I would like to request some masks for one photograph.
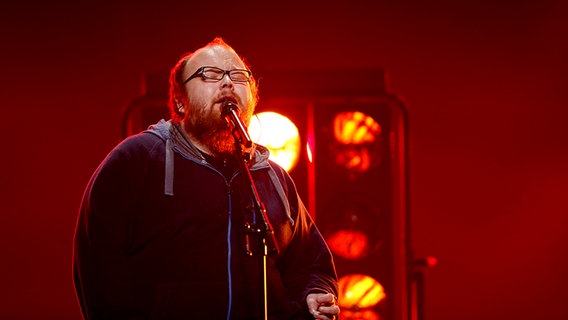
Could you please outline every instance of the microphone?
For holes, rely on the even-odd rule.
[[[246,148],[252,148],[252,140],[251,140],[245,125],[239,116],[238,112],[239,110],[238,106],[234,103],[230,101],[223,102],[221,109],[221,114],[222,118],[226,121],[234,137],[236,142],[237,142]]]

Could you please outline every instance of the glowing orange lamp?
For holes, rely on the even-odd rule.
[[[359,111],[349,111],[347,112],[342,112],[336,115],[333,121],[333,131],[336,144],[334,146],[335,161],[339,166],[343,167],[353,174],[361,173],[366,171],[374,164],[380,162],[377,150],[376,145],[381,133],[381,126],[371,117]]]
[[[285,116],[274,112],[262,112],[257,114],[252,119],[248,129],[251,139],[256,143],[267,147],[270,151],[270,159],[274,161],[284,168],[288,172],[296,166],[299,160],[300,148],[300,138],[298,130],[295,124]]]
[[[339,306],[348,310],[362,310],[373,307],[386,298],[383,286],[376,280],[368,275],[360,274],[349,274],[340,278],[338,283],[339,287]]]

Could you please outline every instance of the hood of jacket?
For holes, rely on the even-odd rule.
[[[205,158],[196,146],[192,144],[183,130],[180,123],[169,120],[161,120],[143,132],[156,135],[162,139],[165,143],[165,187],[164,191],[166,195],[173,195],[173,187],[174,161],[173,152],[179,152],[187,158],[205,165],[209,165]],[[248,167],[252,170],[270,166],[268,161],[270,153],[266,147],[254,143],[250,151],[250,155],[251,159]]]

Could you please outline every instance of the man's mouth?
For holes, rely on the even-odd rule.
[[[231,102],[238,105],[237,100],[235,97],[229,96],[225,96],[216,101],[218,102],[216,103],[220,103],[222,104],[227,102]]]

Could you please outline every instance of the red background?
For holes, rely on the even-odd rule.
[[[121,138],[121,113],[129,102],[140,94],[141,74],[150,71],[169,70],[183,52],[192,50],[219,35],[246,57],[254,69],[267,69],[385,67],[390,75],[390,89],[406,98],[410,120],[410,188],[413,246],[418,256],[436,256],[440,264],[426,273],[426,319],[567,319],[568,221],[568,130],[567,81],[568,67],[566,5],[560,1],[439,1],[351,1],[296,3],[288,1],[255,3],[212,1],[162,1],[146,5],[133,0],[115,4],[98,1],[52,1],[40,4],[3,0],[0,9],[0,114],[3,125],[0,186],[0,319],[80,319],[71,279],[72,239],[79,200],[89,177],[103,157]]]

